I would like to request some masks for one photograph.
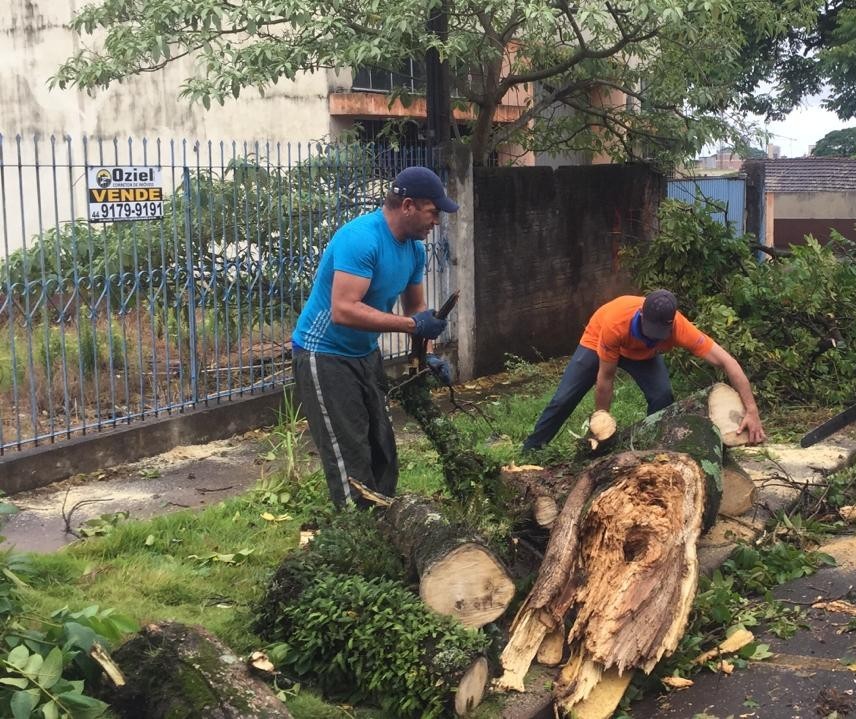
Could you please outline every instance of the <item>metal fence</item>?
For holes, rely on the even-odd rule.
[[[390,179],[407,164],[435,165],[423,148],[277,143],[200,143],[189,141],[29,139],[0,137],[0,380],[0,454],[256,393],[286,384],[292,379],[289,340],[292,326],[307,297],[320,255],[337,226],[380,205]],[[162,201],[127,203],[129,216],[153,215],[153,219],[116,222],[91,222],[87,180],[118,167],[158,168]],[[441,228],[428,241],[427,289],[430,305],[439,306],[448,291],[448,240]],[[386,357],[393,358],[408,352],[403,335],[385,335],[381,344]]]
[[[740,235],[745,232],[745,211],[746,179],[744,175],[735,177],[694,177],[669,179],[667,183],[667,197],[689,203],[700,202],[711,208],[713,218],[722,224],[730,224],[735,234]]]

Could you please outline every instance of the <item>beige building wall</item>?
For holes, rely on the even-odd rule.
[[[809,192],[789,193],[777,192],[775,200],[775,219],[833,219],[856,218],[856,191],[837,191],[835,192]]]
[[[0,246],[4,243],[10,252],[31,240],[34,234],[85,213],[85,173],[82,138],[104,138],[102,161],[97,144],[89,143],[89,164],[143,164],[143,139],[147,139],[147,161],[156,163],[159,139],[163,165],[175,164],[208,164],[208,142],[212,143],[213,166],[243,153],[245,141],[249,152],[255,152],[254,141],[261,141],[260,154],[264,153],[265,141],[300,143],[324,138],[331,133],[328,99],[329,90],[341,84],[334,73],[325,71],[303,76],[296,81],[281,81],[262,97],[254,90],[245,90],[239,99],[207,109],[179,98],[180,89],[192,66],[189,60],[180,61],[162,71],[133,78],[92,95],[74,90],[49,89],[48,83],[58,66],[80,48],[80,40],[66,27],[84,0],[0,0],[0,170],[3,176],[1,204],[6,205],[5,220],[0,214]],[[181,178],[164,172],[165,193]],[[222,156],[219,143],[225,143]],[[194,143],[201,145],[198,155]]]
[[[0,0],[0,106],[2,110],[0,129],[6,136],[68,134],[75,136],[153,136],[219,140],[278,139],[296,141],[319,139],[329,133],[327,98],[331,80],[325,71],[307,75],[294,82],[282,81],[262,98],[254,90],[247,90],[239,99],[208,110],[178,98],[181,86],[191,66],[188,59],[159,72],[133,78],[92,96],[78,91],[49,90],[48,81],[60,64],[80,48],[79,39],[66,27],[75,11],[85,4],[80,0]]]

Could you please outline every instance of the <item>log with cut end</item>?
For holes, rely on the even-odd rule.
[[[722,443],[727,447],[748,444],[748,432],[737,433],[737,429],[745,414],[745,408],[739,395],[729,384],[716,383],[672,404],[653,416],[661,415],[667,418],[679,416],[697,415],[708,418],[717,428],[722,438]]]
[[[487,660],[483,657],[479,657],[466,671],[459,682],[455,692],[454,707],[455,713],[459,716],[465,715],[481,703],[486,689],[489,671]]]
[[[123,685],[104,687],[101,694],[118,716],[163,719],[174,717],[204,717],[208,719],[291,719],[291,714],[266,682],[252,674],[231,650],[204,628],[167,622],[148,626],[112,653],[126,680]]]
[[[420,596],[427,606],[439,613],[456,617],[465,627],[478,628],[496,619],[505,612],[514,595],[514,584],[504,565],[484,543],[468,532],[451,524],[434,504],[422,497],[404,495],[394,500],[384,515],[381,524],[383,531],[411,564],[419,578]]]
[[[583,449],[591,454],[601,455],[609,451],[617,437],[617,423],[610,413],[604,410],[596,410],[589,418],[588,430],[583,440]]]
[[[532,509],[534,518],[537,524],[542,527],[551,528],[559,513],[558,505],[555,499],[546,495],[542,495],[535,498]]]

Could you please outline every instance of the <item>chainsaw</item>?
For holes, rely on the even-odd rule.
[[[409,374],[413,375],[426,368],[426,360],[428,340],[423,338],[412,337],[411,350],[409,356]],[[447,319],[449,315],[456,305],[460,294],[460,290],[455,290],[434,314],[439,319]]]
[[[828,420],[803,436],[800,442],[800,446],[804,448],[811,446],[835,433],[839,431],[856,420],[856,405],[853,405]]]

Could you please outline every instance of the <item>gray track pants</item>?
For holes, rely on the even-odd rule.
[[[348,476],[358,481],[386,496],[394,496],[398,478],[397,453],[386,394],[387,382],[380,353],[376,351],[365,357],[353,358],[294,349],[293,358],[297,398],[308,421],[311,435],[320,455],[331,499],[339,507],[349,498],[359,505],[366,504],[348,484]]]

